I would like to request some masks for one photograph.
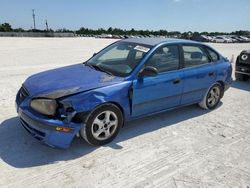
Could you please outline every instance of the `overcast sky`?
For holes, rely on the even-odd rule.
[[[0,0],[0,23],[9,22],[15,28],[22,27],[29,30],[33,25],[32,18],[32,9],[35,9],[37,26],[38,29],[45,29],[45,20],[48,20],[49,27],[53,29],[66,28],[75,30],[81,27],[95,28],[102,28],[114,27],[126,29],[145,29],[152,30],[165,29],[169,31],[219,31],[231,32],[237,30],[250,30],[250,0],[70,0]]]

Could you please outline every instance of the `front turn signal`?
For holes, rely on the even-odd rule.
[[[56,130],[62,132],[66,132],[67,133],[72,131],[72,129],[64,127],[56,127]]]

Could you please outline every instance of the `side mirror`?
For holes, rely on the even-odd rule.
[[[148,76],[152,77],[158,75],[158,71],[155,67],[149,66],[147,66],[141,70],[139,74],[140,77]]]

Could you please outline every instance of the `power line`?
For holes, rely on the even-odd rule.
[[[48,31],[49,29],[47,19],[46,20],[46,24],[45,22],[46,26],[46,30]]]
[[[32,13],[33,18],[34,30],[36,29],[35,14],[34,8],[33,10],[32,8],[33,15]]]

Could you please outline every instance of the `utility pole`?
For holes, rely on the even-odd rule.
[[[46,26],[46,30],[49,31],[47,19],[46,20],[46,24],[45,22]]]
[[[36,30],[35,15],[34,9],[32,9],[33,15],[32,14],[33,18],[34,30]]]

